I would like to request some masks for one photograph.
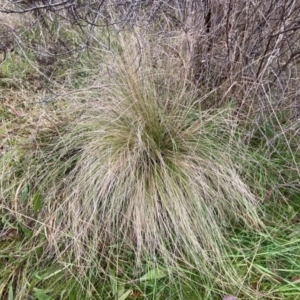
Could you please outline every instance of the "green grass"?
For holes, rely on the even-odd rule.
[[[20,101],[17,91],[11,93],[12,102],[2,104],[0,111],[2,144],[0,166],[0,233],[0,294],[2,299],[114,299],[118,300],[133,299],[221,299],[225,295],[234,295],[241,299],[298,299],[300,294],[299,181],[299,122],[276,111],[257,126],[256,116],[252,115],[246,120],[237,120],[235,103],[212,107],[206,103],[218,101],[218,93],[202,95],[191,83],[187,55],[167,55],[166,47],[167,41],[141,35],[137,32],[138,39],[131,33],[114,36],[114,51],[79,57],[80,63],[74,67],[65,62],[53,78],[64,78],[58,90],[64,95],[49,103],[38,105],[34,93],[21,91],[23,96]],[[81,76],[77,71],[85,66]],[[74,39],[80,39],[75,32]]]
[[[92,299],[116,299],[129,292],[133,295],[139,295],[145,299],[176,299],[190,297],[189,299],[220,299],[218,295],[231,294],[238,295],[239,299],[298,299],[300,286],[297,280],[300,276],[299,271],[299,258],[300,250],[299,225],[279,227],[277,222],[268,226],[268,233],[260,234],[245,230],[241,230],[231,234],[232,247],[230,261],[236,268],[243,281],[244,286],[252,287],[252,294],[247,296],[236,287],[224,289],[221,278],[216,277],[214,281],[199,272],[193,271],[183,265],[180,272],[172,267],[155,265],[146,262],[138,270],[133,266],[131,259],[133,255],[128,252],[117,256],[118,260],[112,261],[105,259],[105,269],[108,275],[100,274],[96,267],[90,268],[83,278],[78,272],[82,269],[71,263],[63,263],[62,257],[57,261],[47,254],[43,247],[45,239],[41,237],[30,244],[19,240],[1,243],[1,264],[6,266],[5,271],[1,273],[1,288],[9,292],[11,286],[16,299],[21,299],[30,294],[37,299],[43,299],[42,295],[47,295],[49,299]],[[284,206],[280,212],[283,213]]]

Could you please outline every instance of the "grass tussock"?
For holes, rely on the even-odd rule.
[[[49,243],[58,255],[71,250],[77,262],[91,259],[88,265],[94,263],[95,256],[106,257],[108,248],[114,245],[123,250],[128,249],[134,252],[136,264],[141,265],[145,258],[158,256],[165,264],[177,266],[183,263],[201,270],[208,276],[219,276],[236,280],[233,270],[225,260],[226,231],[234,225],[256,229],[260,228],[259,201],[247,184],[248,171],[253,163],[245,147],[239,146],[239,137],[232,132],[231,109],[225,109],[202,111],[196,93],[187,92],[189,83],[187,78],[180,77],[170,69],[158,70],[149,67],[149,61],[132,60],[127,47],[122,43],[122,54],[115,61],[114,78],[106,75],[100,83],[106,87],[102,92],[94,95],[94,99],[84,105],[84,111],[80,117],[61,124],[57,120],[45,118],[43,125],[36,133],[32,154],[24,160],[25,170],[19,170],[13,186],[6,182],[5,195],[14,190],[17,198],[32,199],[35,213],[44,226]],[[130,44],[131,52],[135,44]]]
[[[217,32],[211,29],[202,36],[169,22],[167,11],[162,12],[152,25],[128,30],[95,28],[89,29],[89,52],[79,47],[86,38],[84,26],[76,32],[72,26],[59,25],[55,36],[50,34],[53,20],[44,18],[48,28],[44,31],[42,21],[32,24],[32,32],[27,31],[17,49],[2,65],[3,83],[1,91],[0,116],[1,157],[0,162],[0,268],[4,270],[0,277],[0,296],[9,299],[202,299],[219,299],[226,295],[234,295],[241,299],[297,299],[299,292],[299,171],[299,124],[294,86],[297,67],[292,60],[293,73],[277,72],[274,80],[268,77],[267,55],[243,66],[243,58],[229,68],[223,64],[224,54],[215,35],[206,49],[203,41]],[[15,71],[31,65],[41,76],[34,79],[47,78],[33,93],[24,92],[22,84],[16,87],[6,84],[17,77],[23,85],[28,75]],[[214,14],[211,19],[212,29],[227,30],[227,55],[233,54],[230,36],[234,29],[218,25]],[[240,52],[253,54],[244,43]],[[14,63],[23,56],[23,65]],[[75,57],[76,65],[67,65]],[[30,35],[35,29],[37,34],[31,39]],[[32,47],[25,48],[25,39]],[[286,79],[289,88],[282,88]],[[238,15],[227,11],[229,17]],[[69,42],[63,45],[60,38]]]

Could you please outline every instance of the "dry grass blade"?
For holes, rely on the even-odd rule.
[[[237,300],[237,297],[231,295],[227,295],[223,297],[223,300]]]

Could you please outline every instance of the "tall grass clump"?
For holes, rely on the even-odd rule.
[[[131,37],[127,37],[126,43],[121,39],[120,53],[114,58],[111,72],[101,74],[97,80],[100,90],[91,97],[82,95],[81,104],[77,103],[75,116],[64,122],[59,122],[59,118],[48,119],[31,137],[31,148],[17,167],[2,182],[1,186],[7,207],[12,207],[17,198],[32,201],[33,209],[28,208],[28,202],[22,209],[22,215],[26,211],[31,218],[37,219],[35,230],[44,232],[50,246],[48,250],[56,255],[59,259],[66,258],[75,263],[79,274],[87,274],[91,268],[98,268],[98,272],[105,273],[107,260],[116,265],[121,252],[128,251],[133,254],[133,264],[139,267],[149,259],[168,267],[169,272],[188,267],[199,271],[222,286],[229,282],[236,287],[241,283],[227,257],[228,242],[227,237],[232,228],[250,228],[257,230],[262,227],[258,198],[251,190],[247,182],[254,162],[237,134],[230,108],[201,110],[201,101],[197,98],[198,92],[193,90],[188,80],[188,72],[183,68],[172,69],[172,62],[168,62],[161,67],[152,65],[151,51],[145,51],[141,57],[132,53],[132,49],[139,49]],[[71,105],[64,108],[69,111],[75,108]]]
[[[72,5],[71,11],[66,2],[53,7],[16,4],[0,0],[0,33],[1,47],[0,60],[7,56],[0,66],[0,217],[0,298],[7,299],[162,299],[227,299],[235,296],[239,299],[298,299],[300,294],[299,181],[300,170],[298,82],[299,48],[299,10],[294,0],[271,1],[165,1],[157,5],[156,1],[134,1],[134,5],[103,1]],[[27,14],[28,18],[12,18],[13,13]]]

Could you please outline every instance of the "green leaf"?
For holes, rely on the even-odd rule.
[[[129,289],[131,290],[126,291],[122,296],[117,299],[119,300],[125,300],[131,293],[132,295],[133,290]]]
[[[40,210],[42,206],[43,202],[42,196],[38,193],[36,193],[35,195],[34,193],[33,200],[32,199],[33,203],[34,213],[37,214]]]
[[[66,298],[65,293],[66,295],[66,290],[64,290],[61,292],[60,299],[61,300],[67,299]]]
[[[155,280],[163,278],[167,276],[167,272],[161,269],[157,268],[151,270],[144,275],[138,280],[141,281]]]
[[[8,295],[8,300],[14,300],[13,289],[11,284],[10,283]]]
[[[109,275],[111,287],[112,292],[114,296],[117,294],[118,290],[117,280],[113,271],[114,270],[109,269]]]
[[[29,193],[30,187],[30,186],[31,185],[27,184],[22,188],[21,193],[21,200],[24,201],[27,199]]]
[[[32,236],[33,232],[33,231],[29,229],[25,226],[20,223],[18,224],[20,228],[26,237],[29,238]]]
[[[297,215],[297,213],[292,206],[289,205],[287,210],[288,214],[289,221],[292,221]]]
[[[52,290],[47,290],[43,289],[33,288],[34,294],[34,298],[35,296],[37,300],[51,300],[54,299],[50,296],[46,294],[52,292]]]
[[[119,284],[118,287],[117,296],[118,294],[118,299],[124,294],[125,290],[125,285],[123,284]]]
[[[36,273],[35,272],[34,277],[39,280],[43,280],[43,277],[38,274],[40,273]]]

